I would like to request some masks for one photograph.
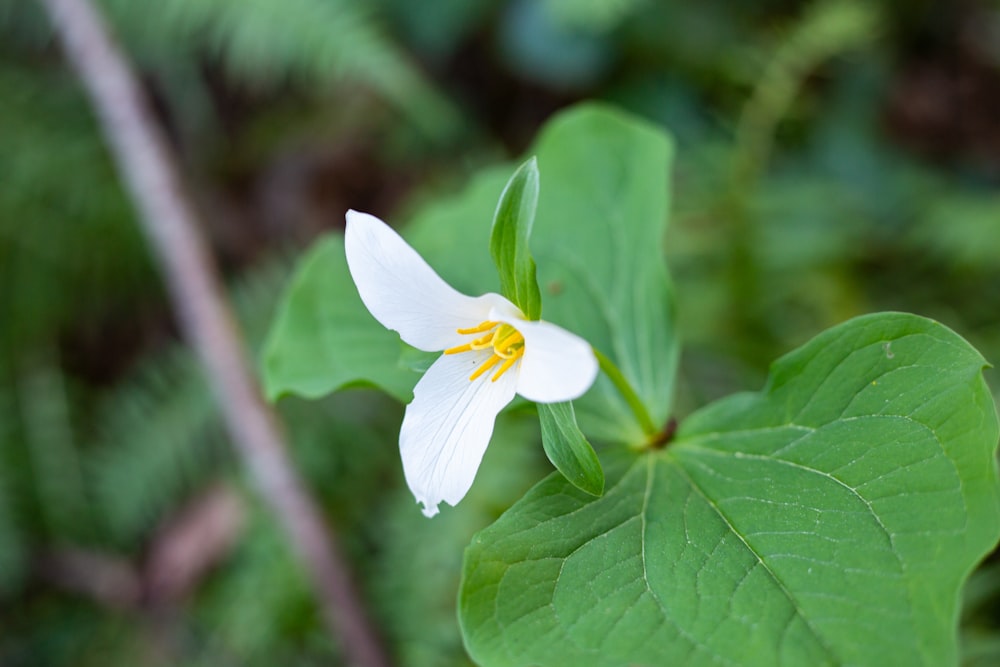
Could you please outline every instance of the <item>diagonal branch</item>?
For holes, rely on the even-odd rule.
[[[369,623],[336,542],[288,458],[283,435],[275,414],[263,400],[246,360],[246,352],[224,294],[217,271],[200,234],[197,219],[185,191],[175,159],[153,118],[132,70],[90,0],[43,0],[68,58],[80,76],[135,205],[149,241],[155,251],[186,337],[197,351],[220,404],[233,441],[258,490],[281,523],[310,576],[328,624],[350,663],[362,667],[381,667],[389,663]]]

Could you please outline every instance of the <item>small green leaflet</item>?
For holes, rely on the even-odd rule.
[[[936,322],[905,314],[877,314],[856,319],[829,330],[775,363],[765,390],[726,398],[686,418],[668,449],[608,461],[609,486],[601,499],[586,495],[554,475],[543,481],[491,526],[479,533],[467,549],[459,617],[471,656],[483,667],[663,665],[944,665],[957,663],[956,628],[959,591],[971,568],[996,544],[1000,530],[1000,500],[994,456],[999,433],[994,403],[982,377],[983,359],[965,340]]]

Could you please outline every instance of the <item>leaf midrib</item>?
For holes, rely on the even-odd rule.
[[[795,597],[777,574],[765,561],[761,555],[749,543],[735,527],[728,516],[722,510],[697,484],[688,474],[681,462],[668,452],[664,452],[662,456],[664,460],[672,463],[673,467],[688,483],[693,492],[699,496],[717,515],[744,546],[757,560],[792,606],[795,612],[826,653],[834,660],[838,659],[837,655],[817,628],[813,625]]]

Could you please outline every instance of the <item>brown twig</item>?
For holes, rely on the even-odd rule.
[[[116,160],[117,166],[140,213],[140,220],[159,261],[185,335],[197,351],[223,411],[232,439],[260,492],[283,526],[311,577],[326,620],[351,664],[367,667],[387,666],[388,660],[367,619],[344,560],[314,501],[306,492],[287,455],[284,437],[275,415],[262,398],[247,363],[245,349],[223,292],[221,282],[197,225],[195,213],[184,190],[175,158],[153,118],[134,74],[90,0],[40,0],[47,9],[68,58],[82,80]]]

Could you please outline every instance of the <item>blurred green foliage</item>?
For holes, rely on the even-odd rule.
[[[473,168],[519,155],[551,112],[581,98],[602,98],[668,126],[678,141],[673,219],[664,247],[677,289],[685,347],[676,404],[679,418],[713,397],[760,386],[769,362],[831,324],[872,310],[899,309],[937,318],[965,336],[990,360],[1000,359],[1000,56],[1000,6],[995,2],[780,0],[754,3],[575,0],[410,3],[403,0],[189,0],[161,3],[104,0],[101,5],[139,68],[159,118],[179,152],[250,339],[258,346],[299,249],[353,206],[399,223],[467,180]],[[0,663],[7,665],[217,665],[328,664],[337,652],[323,631],[304,580],[272,520],[247,489],[193,356],[180,343],[160,283],[89,110],[33,1],[0,0]],[[514,414],[505,417],[468,500],[431,522],[422,517],[402,484],[395,443],[400,406],[375,393],[355,391],[310,403],[290,398],[279,404],[291,431],[295,461],[346,542],[378,625],[400,665],[468,665],[453,615],[462,547],[547,470],[534,424]],[[167,526],[194,499],[221,479],[237,490],[248,516],[234,543],[208,559],[194,583],[167,596],[152,585]],[[962,628],[969,666],[1000,661],[1000,588],[993,558],[970,580]],[[58,556],[82,551],[103,564],[76,574]],[[103,589],[90,585],[103,569],[127,572]]]

